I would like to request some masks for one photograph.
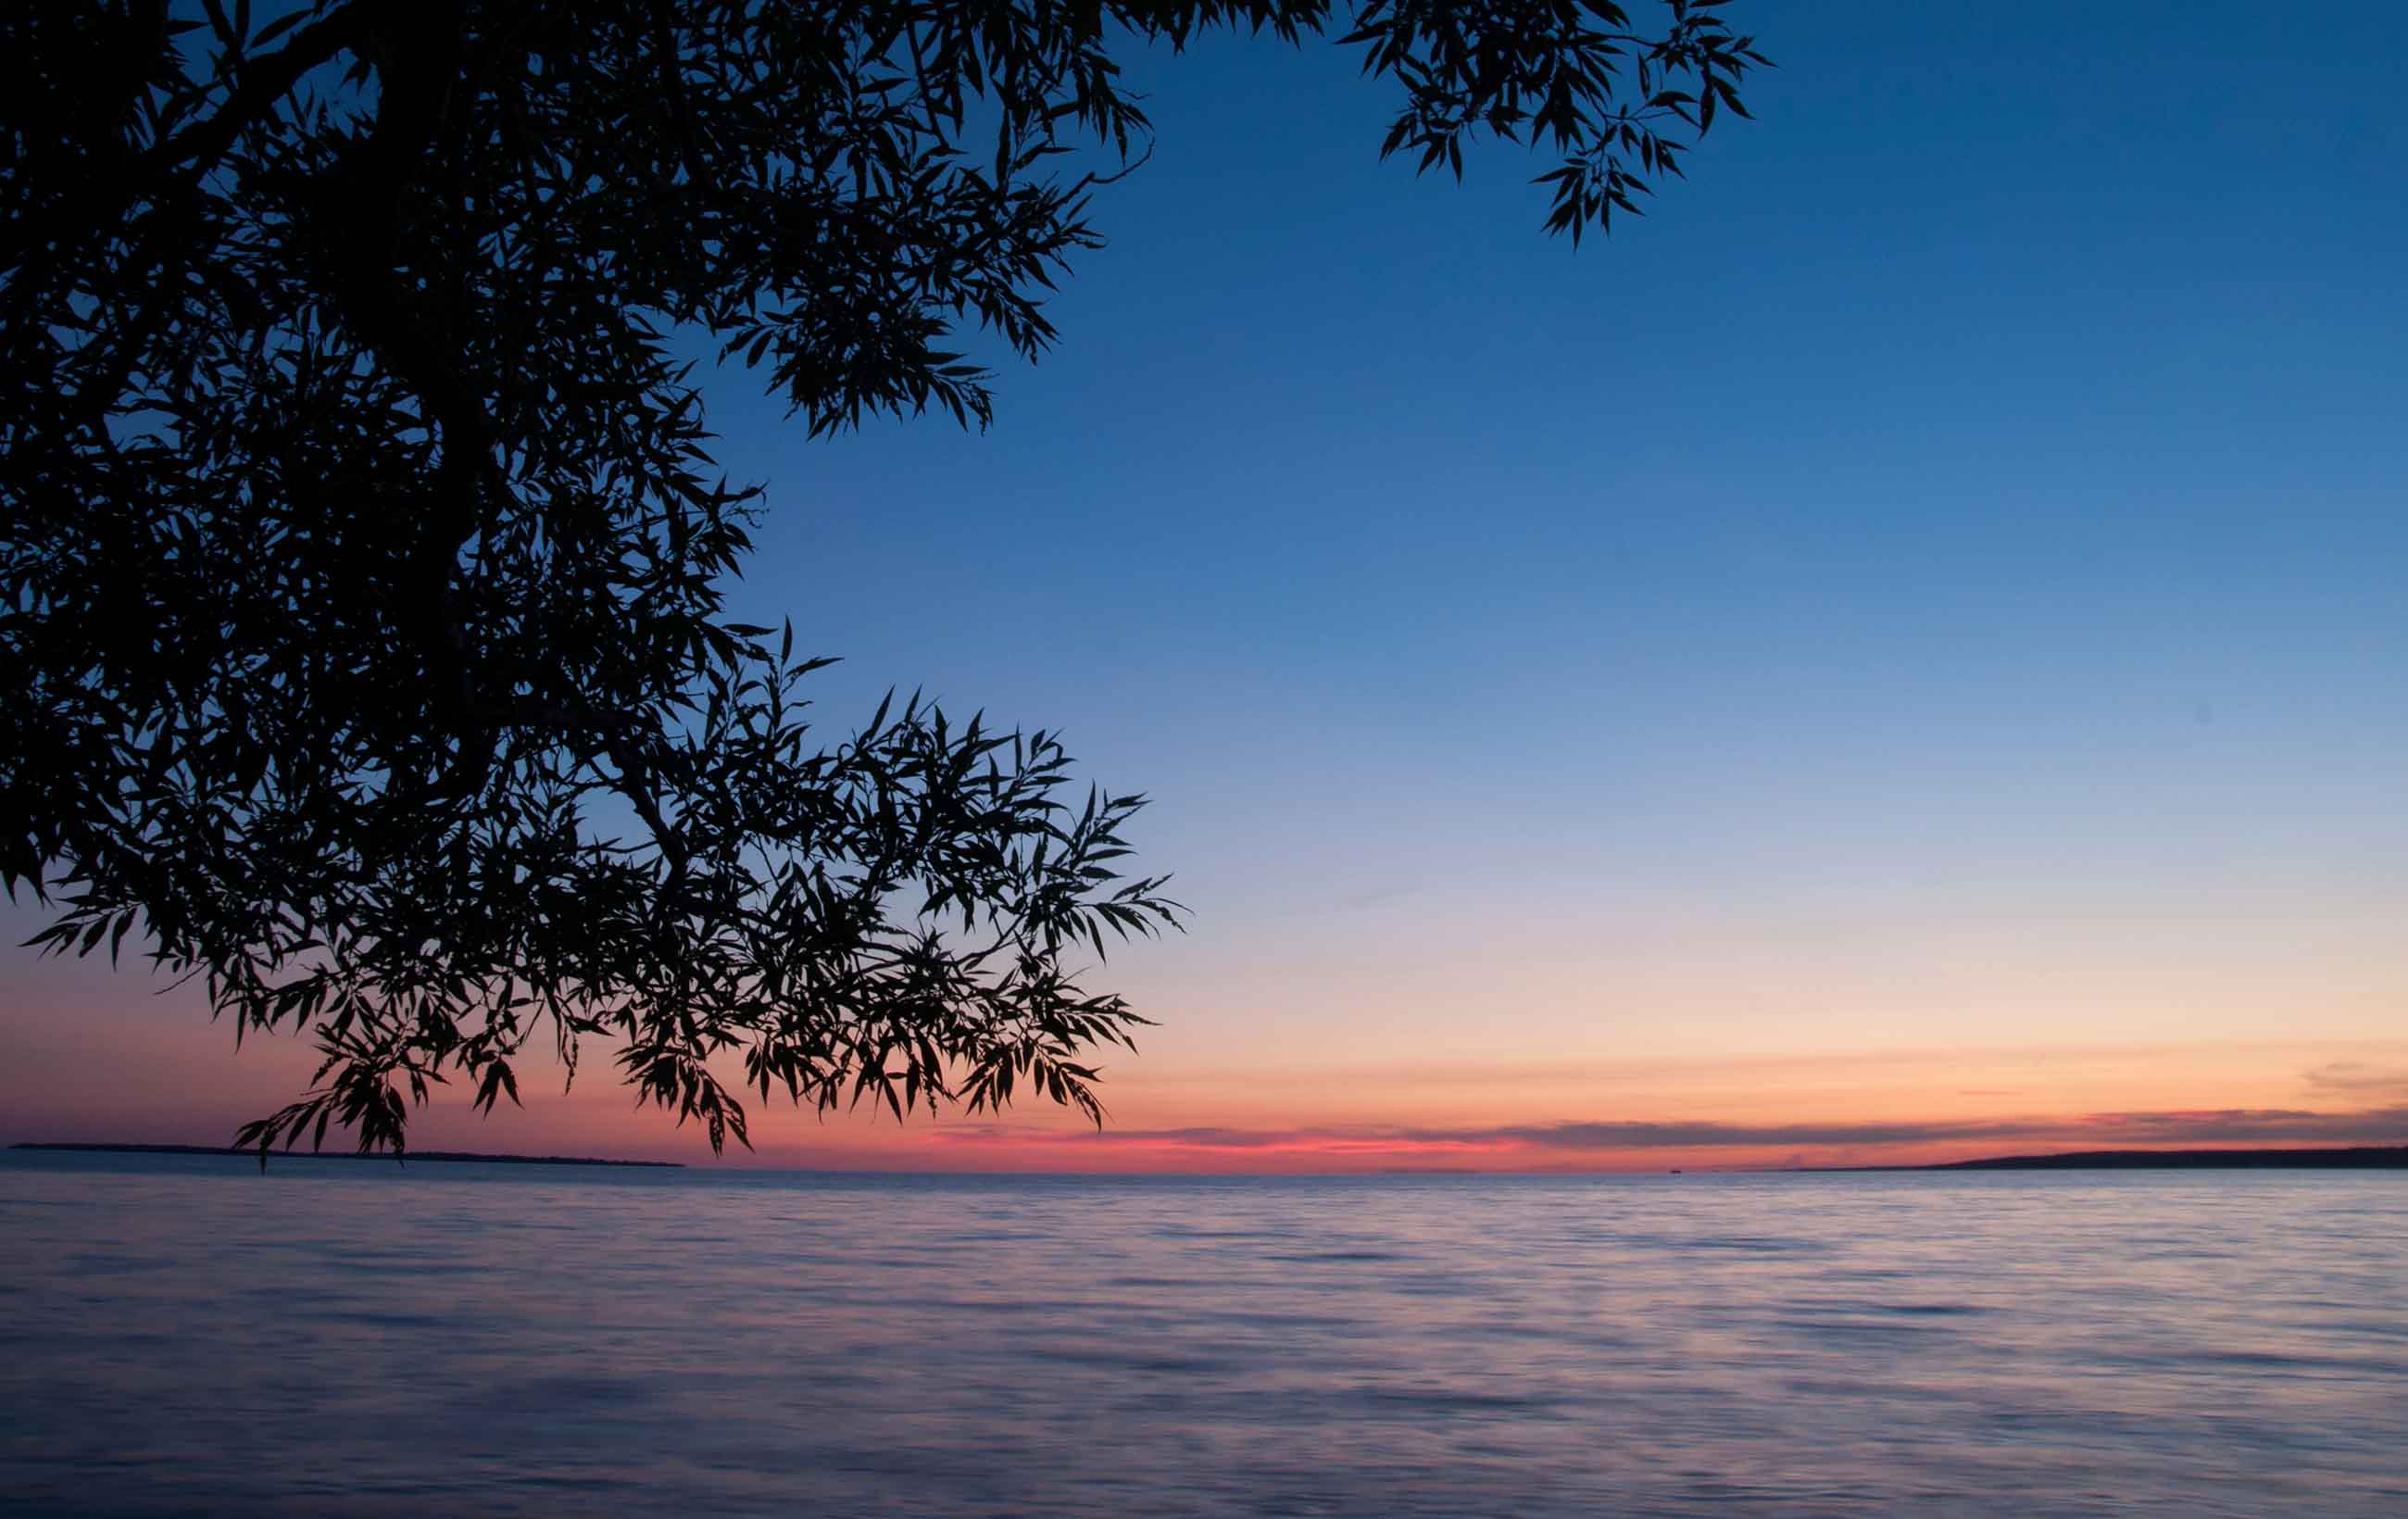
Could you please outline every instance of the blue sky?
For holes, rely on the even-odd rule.
[[[891,680],[1069,733],[1098,775],[1161,797],[1140,838],[1200,910],[1179,976],[1378,962],[1383,947],[1542,918],[1574,935],[1692,900],[1740,924],[1834,919],[1855,936],[2028,924],[2035,960],[2090,966],[2120,936],[2143,964],[2226,962],[2232,924],[2298,920],[2318,966],[2335,918],[2396,923],[2408,896],[2401,782],[2407,738],[2408,400],[2408,225],[2396,16],[2383,7],[1807,6],[1734,6],[1780,64],[1641,220],[1578,251],[1540,235],[1539,160],[1506,148],[1476,155],[1464,186],[1372,161],[1388,95],[1333,49],[1225,39],[1135,66],[1160,132],[1154,161],[1097,205],[1111,247],[1084,262],[1054,308],[1063,344],[1037,369],[1005,368],[992,432],[880,425],[830,447],[775,433],[767,407],[721,405],[731,457],[784,500],[744,598],[852,661],[827,688],[838,712]],[[2186,984],[2110,955],[2102,986]]]
[[[1733,0],[1728,14],[1779,62],[1641,219],[1578,251],[1541,235],[1543,155],[1482,150],[1462,185],[1374,159],[1392,94],[1334,47],[1226,38],[1131,59],[1159,134],[1153,161],[1096,201],[1110,247],[1081,261],[1052,308],[1062,342],[1038,367],[1002,363],[991,432],[928,419],[812,443],[737,375],[712,389],[730,473],[768,482],[775,506],[735,609],[848,661],[817,680],[833,734],[895,684],[1068,736],[1090,774],[1157,796],[1135,838],[1197,914],[1185,939],[1132,953],[1101,980],[1164,1019],[1117,1107],[1139,1123],[1787,1121],[1813,1106],[1752,1060],[1957,1059],[1972,1113],[2312,1099],[2298,1073],[2344,1056],[2383,1076],[2408,1053],[2408,135],[2396,7],[1958,5]],[[1531,1084],[1529,1069],[1735,1061],[1724,1084]],[[1837,1118],[1905,1113],[1929,1066],[1829,1096]],[[1433,1098],[1398,1071],[1455,1070],[1474,1096]],[[2111,1046],[2117,1098],[2083,1084],[2086,1051]],[[2021,1073],[1994,1094],[1982,1074],[2013,1049]],[[1697,1091],[1670,1110],[1630,1094]]]

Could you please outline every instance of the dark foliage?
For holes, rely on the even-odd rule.
[[[761,494],[719,478],[680,334],[707,333],[824,433],[880,411],[989,420],[988,376],[957,351],[967,327],[1032,358],[1054,338],[1039,301],[1092,232],[1081,150],[1116,171],[1144,147],[1147,121],[1118,85],[1111,48],[1238,25],[1291,40],[1337,29],[1405,98],[1383,148],[1460,173],[1464,140],[1484,132],[1557,150],[1549,227],[1579,236],[1669,172],[1759,58],[1705,0],[1669,0],[1650,35],[1606,0],[1326,4],[665,0],[326,0],[260,20],[246,1],[44,0],[0,9],[0,873],[53,905],[50,949],[116,955],[128,934],[245,1029],[312,1028],[326,1053],[317,1089],[239,1137],[265,1150],[345,1125],[365,1148],[402,1145],[408,1103],[454,1072],[491,1108],[527,1039],[609,1040],[638,1096],[742,1142],[745,1112],[711,1065],[741,1057],[747,1085],[810,1102],[994,1106],[1030,1090],[1099,1117],[1089,1054],[1143,1022],[1119,998],[1082,992],[1070,961],[1177,919],[1159,880],[1117,874],[1135,795],[1066,800],[1066,754],[1051,734],[1002,734],[908,701],[826,747],[808,731],[792,639],[719,619]]]

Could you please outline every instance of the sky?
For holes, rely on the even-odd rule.
[[[751,1164],[956,1169],[1635,1168],[1872,1162],[2111,1145],[2408,1141],[2408,203],[2396,9],[2145,1],[2118,7],[1734,0],[1727,13],[1777,61],[1641,219],[1575,251],[1541,234],[1543,158],[1501,146],[1469,155],[1464,184],[1375,159],[1391,98],[1334,45],[1226,38],[1128,56],[1159,134],[1152,161],[1096,204],[1110,247],[1083,258],[1050,309],[1063,338],[1037,367],[1003,364],[990,431],[927,418],[814,443],[733,373],[710,390],[729,472],[768,484],[773,509],[732,610],[846,661],[815,679],[833,732],[897,684],[1006,723],[1064,730],[1085,776],[1155,798],[1131,834],[1193,913],[1188,933],[1119,953],[1090,979],[1160,1023],[1106,1066],[1104,1132],[1040,1108],[928,1124],[760,1111]],[[0,997],[0,1138],[219,1142],[307,1082],[307,1047],[254,1038],[238,1055],[196,989],[10,951]],[[483,1120],[440,1099],[415,1144],[710,1161],[704,1141],[610,1086],[598,1061],[572,1091],[524,1081],[525,1110]]]

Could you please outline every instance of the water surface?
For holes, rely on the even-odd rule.
[[[261,1175],[238,1159],[15,1154],[0,1159],[0,1481],[15,1512],[798,1512],[832,1515],[1401,1515],[2408,1513],[2408,1176],[2279,1172],[1182,1180],[914,1178],[294,1161]]]

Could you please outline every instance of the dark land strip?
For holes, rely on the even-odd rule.
[[[1807,1169],[1857,1171],[1947,1171],[1989,1170],[2277,1168],[2287,1169],[2408,1169],[2408,1145],[2301,1149],[2211,1149],[2176,1151],[2113,1150],[1996,1157],[1939,1164],[1814,1168]]]
[[[447,1151],[409,1151],[398,1157],[389,1153],[365,1154],[349,1151],[328,1152],[277,1151],[270,1153],[281,1159],[381,1160],[663,1168],[683,1168],[681,1163],[550,1155],[544,1156]],[[261,1154],[257,1149],[173,1144],[49,1142],[19,1142],[10,1148],[25,1151],[211,1155],[255,1157]]]

